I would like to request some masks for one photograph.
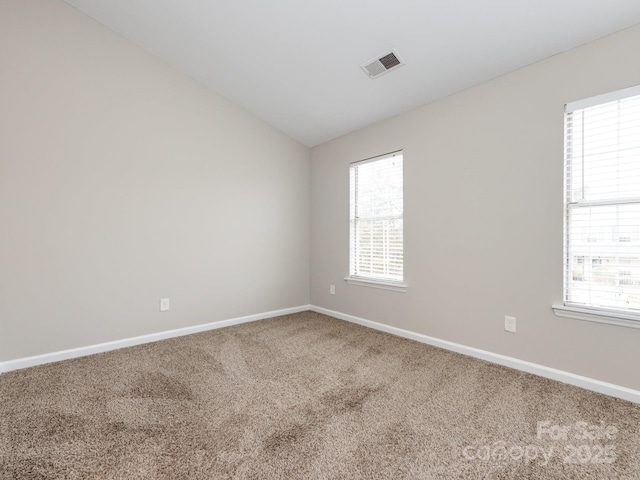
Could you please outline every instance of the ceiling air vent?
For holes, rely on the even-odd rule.
[[[361,65],[361,67],[370,78],[373,79],[378,77],[389,71],[399,67],[405,64],[394,49],[391,50],[377,56],[371,60]]]

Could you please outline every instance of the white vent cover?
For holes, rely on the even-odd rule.
[[[389,71],[404,65],[405,64],[394,49],[388,51],[379,55],[367,62],[366,62],[360,66],[370,78],[374,79]]]

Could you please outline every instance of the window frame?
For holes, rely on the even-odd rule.
[[[571,255],[569,243],[569,223],[570,211],[578,204],[583,203],[589,207],[596,206],[600,204],[623,205],[630,202],[623,197],[616,197],[618,200],[607,202],[590,201],[576,202],[570,198],[571,183],[568,177],[568,168],[569,156],[567,152],[567,122],[568,114],[591,107],[640,95],[640,85],[607,93],[571,103],[565,104],[565,114],[564,139],[565,143],[563,195],[564,199],[563,206],[564,210],[563,253],[563,301],[561,305],[557,304],[552,305],[552,309],[557,316],[633,328],[640,328],[640,312],[636,309],[628,309],[579,304],[567,301],[569,288],[569,278],[573,275],[571,261]],[[640,255],[640,247],[638,247],[638,255]],[[582,268],[585,267],[583,258]]]
[[[405,283],[404,260],[405,256],[404,227],[404,154],[403,150],[397,150],[392,152],[358,161],[349,164],[349,245],[349,274],[343,278],[349,284],[402,292],[406,292],[409,286]],[[402,214],[389,216],[402,219],[402,279],[398,280],[387,278],[357,274],[353,270],[355,262],[353,256],[355,254],[354,237],[354,228],[357,228],[356,217],[355,217],[357,209],[353,202],[356,201],[351,178],[354,167],[361,165],[389,159],[399,155],[402,157]]]

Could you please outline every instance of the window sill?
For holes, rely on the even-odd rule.
[[[602,310],[591,309],[576,307],[561,305],[551,305],[556,316],[607,324],[632,328],[640,328],[640,316],[633,315]]]
[[[395,291],[406,292],[408,288],[407,284],[400,282],[394,282],[361,278],[348,276],[344,279],[349,284]]]

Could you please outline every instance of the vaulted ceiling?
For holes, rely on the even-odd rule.
[[[635,0],[108,0],[65,0],[77,8],[306,145],[313,146],[496,77],[640,22],[640,1]],[[360,69],[360,65],[393,47],[407,64],[373,80]]]

